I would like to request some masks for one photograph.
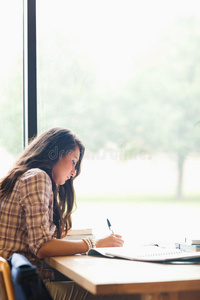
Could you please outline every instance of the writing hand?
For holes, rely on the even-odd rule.
[[[116,234],[112,234],[104,238],[97,240],[96,243],[95,242],[97,248],[102,247],[122,247],[124,243],[124,240],[123,240],[121,235]]]

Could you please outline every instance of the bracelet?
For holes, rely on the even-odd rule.
[[[90,249],[95,248],[95,244],[94,240],[90,237],[86,237],[86,238],[81,239],[86,243],[88,247],[88,250],[87,253]]]

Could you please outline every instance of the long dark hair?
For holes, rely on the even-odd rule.
[[[39,168],[46,172],[51,177],[54,195],[54,223],[56,226],[56,232],[57,238],[62,238],[72,226],[71,214],[75,204],[75,193],[73,185],[73,181],[80,173],[81,162],[84,154],[85,149],[81,141],[69,130],[61,127],[57,127],[46,131],[32,140],[27,148],[25,149],[16,162],[14,166],[2,180],[0,183],[0,199],[7,197],[10,195],[18,178],[27,171],[32,168]],[[52,178],[52,168],[58,161],[62,157],[75,150],[77,146],[80,151],[80,155],[79,160],[76,165],[76,173],[74,177],[66,181],[64,185],[60,186],[56,186],[56,185]]]

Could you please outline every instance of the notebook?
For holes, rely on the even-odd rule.
[[[182,261],[199,261],[200,263],[200,253],[198,252],[189,252],[183,251],[179,249],[169,248],[162,248],[155,246],[136,246],[132,248],[121,247],[111,248],[94,248],[89,250],[88,255],[100,256],[112,258],[121,258],[129,260],[141,261],[152,262],[159,262]]]

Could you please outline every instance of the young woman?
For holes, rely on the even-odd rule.
[[[55,256],[70,255],[87,252],[91,247],[110,247],[123,246],[122,236],[113,234],[107,237],[95,241],[90,238],[76,241],[67,240],[63,240],[72,225],[71,215],[75,204],[75,195],[73,185],[74,178],[79,175],[82,161],[84,154],[84,147],[80,140],[69,130],[64,128],[53,128],[36,137],[23,152],[5,178],[0,181],[0,256],[7,259],[14,253],[20,253],[27,257],[30,261],[37,266],[44,280],[48,279],[47,285],[52,293],[52,285],[54,292],[60,294],[60,298],[53,299],[67,299],[68,292],[65,285],[63,292],[59,284],[56,288],[55,283],[50,282],[53,277],[53,270],[43,269],[42,264],[42,259],[49,256]],[[69,290],[70,284],[67,285]],[[73,287],[72,289],[77,293]]]

